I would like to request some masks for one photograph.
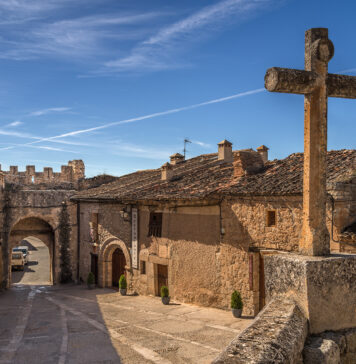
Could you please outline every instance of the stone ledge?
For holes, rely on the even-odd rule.
[[[212,364],[242,364],[253,363],[258,364],[287,363],[292,364],[297,363],[301,363],[301,355],[307,334],[307,320],[295,302],[288,299],[277,299],[271,301],[257,317],[251,325],[239,334],[219,356],[215,360]]]
[[[313,257],[289,254],[265,256],[265,274],[267,302],[272,299],[282,296],[286,296],[295,300],[303,311],[309,321],[309,329],[311,334],[315,334],[330,330],[338,330],[356,327],[356,255],[349,255],[337,254],[324,257]]]
[[[318,336],[311,336],[307,338],[303,353],[304,364],[312,364],[316,363],[325,364],[333,363],[338,364],[338,363],[347,364],[356,364],[356,328],[344,330],[335,332],[333,331],[329,331],[322,333]]]

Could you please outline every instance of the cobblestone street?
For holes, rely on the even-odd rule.
[[[0,363],[56,363],[60,364],[71,363],[208,363],[243,329],[250,323],[250,319],[233,319],[231,312],[215,309],[175,303],[165,306],[161,303],[160,298],[137,296],[121,296],[118,292],[108,289],[87,290],[84,286],[18,286],[0,294]]]

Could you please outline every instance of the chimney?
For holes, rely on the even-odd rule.
[[[269,148],[264,145],[261,145],[261,146],[257,148],[257,152],[261,155],[263,161],[265,164],[268,160],[268,152]]]
[[[218,144],[218,160],[222,160],[226,162],[232,162],[233,158],[232,151],[232,143],[226,140],[224,140],[219,143]]]
[[[163,166],[162,164],[161,171],[161,180],[164,181],[168,181],[172,179],[173,175],[173,168],[171,164],[167,162]]]
[[[234,170],[233,177],[238,178],[247,175],[253,175],[263,170],[264,164],[261,155],[257,152],[251,149],[249,150],[244,150],[234,153],[233,170]]]
[[[175,165],[180,163],[184,161],[185,159],[183,155],[179,153],[176,153],[170,156],[170,163],[171,165]]]

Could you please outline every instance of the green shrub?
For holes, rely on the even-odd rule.
[[[122,289],[127,289],[127,282],[124,274],[123,273],[120,277],[119,282],[119,288]]]
[[[87,280],[87,284],[90,285],[94,284],[95,282],[95,277],[93,273],[91,271],[88,275]]]
[[[161,291],[160,294],[161,292],[161,297],[169,297],[169,290],[167,286],[163,286],[161,287]]]
[[[234,309],[241,309],[243,308],[243,304],[241,296],[239,292],[235,290],[232,294],[231,297],[231,308]]]

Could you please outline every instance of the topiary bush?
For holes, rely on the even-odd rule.
[[[162,299],[164,297],[169,297],[169,290],[167,286],[162,286],[161,288],[161,293],[160,291],[161,294]]]
[[[122,289],[127,289],[127,282],[124,274],[123,273],[120,277],[119,282],[119,288]]]
[[[232,294],[231,297],[231,308],[234,309],[241,309],[243,308],[243,304],[240,292],[239,292],[235,290]]]
[[[93,285],[95,282],[95,277],[93,273],[91,272],[89,272],[87,279],[87,284],[89,285]]]

